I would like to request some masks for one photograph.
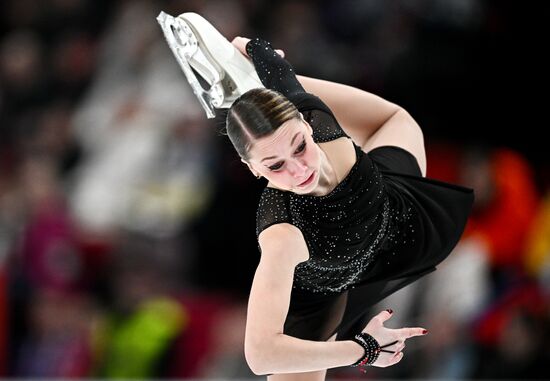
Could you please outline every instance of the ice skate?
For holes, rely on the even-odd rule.
[[[203,17],[195,13],[184,13],[175,18],[161,11],[157,19],[162,28],[167,41],[195,94],[198,98],[201,105],[205,110],[208,118],[215,118],[215,108],[229,108],[235,99],[250,89],[264,87],[256,73],[253,64],[243,55]],[[197,77],[196,73],[209,85],[210,89],[204,89]]]

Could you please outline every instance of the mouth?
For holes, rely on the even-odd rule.
[[[307,179],[303,182],[298,185],[300,187],[304,187],[308,185],[313,181],[315,173],[315,171],[313,171]]]

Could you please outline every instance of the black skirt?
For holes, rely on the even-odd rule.
[[[337,333],[336,340],[348,340],[356,334],[362,331],[372,317],[369,313],[372,306],[378,303],[386,297],[435,270],[437,265],[447,257],[460,239],[473,203],[473,191],[468,188],[422,177],[418,164],[414,156],[404,149],[392,146],[384,146],[372,150],[368,154],[380,171],[390,194],[394,199],[405,198],[406,203],[414,205],[418,219],[414,224],[419,227],[421,237],[413,243],[404,241],[392,248],[392,252],[381,252],[369,270],[365,272],[356,286],[340,293],[326,294],[312,292],[298,288],[292,288],[289,310],[284,326],[284,333],[294,337],[308,340],[325,341]]]

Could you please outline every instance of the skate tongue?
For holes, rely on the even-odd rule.
[[[175,57],[199,101],[206,113],[208,118],[210,119],[215,117],[213,102],[217,104],[222,102],[218,98],[223,96],[223,90],[217,88],[222,85],[213,85],[209,91],[204,90],[194,72],[188,62],[188,58],[192,56],[197,47],[197,42],[192,32],[185,22],[162,11],[156,18],[163,31],[166,40]]]

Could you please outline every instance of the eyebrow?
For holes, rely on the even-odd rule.
[[[300,133],[301,132],[297,132],[294,136],[291,141],[291,146],[293,145],[296,138]],[[273,159],[277,157],[278,156],[271,156],[264,158],[260,161],[262,162],[266,160]]]

